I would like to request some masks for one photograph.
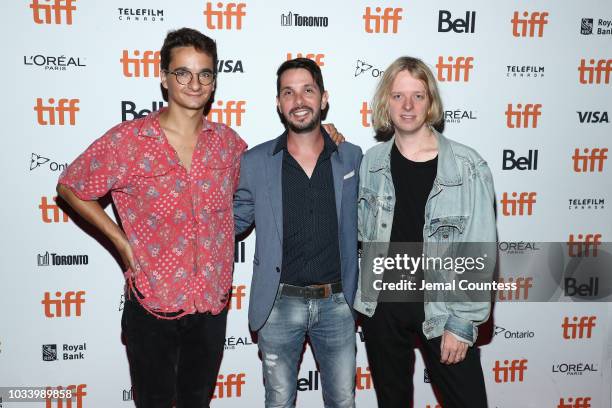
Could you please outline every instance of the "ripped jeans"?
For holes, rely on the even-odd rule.
[[[329,298],[315,299],[282,296],[280,287],[270,316],[258,333],[258,345],[262,355],[263,373],[265,384],[265,408],[294,407],[297,392],[298,368],[306,335],[309,338],[320,373],[325,408],[355,408],[355,391],[356,339],[354,319],[342,293],[332,294]]]

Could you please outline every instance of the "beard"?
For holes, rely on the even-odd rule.
[[[321,111],[314,112],[312,109],[304,107],[295,108],[293,111],[301,109],[309,109],[312,113],[312,119],[307,122],[295,122],[290,119],[291,112],[287,115],[283,115],[284,120],[287,126],[292,132],[297,133],[306,133],[311,131],[315,129],[320,125],[321,115]]]

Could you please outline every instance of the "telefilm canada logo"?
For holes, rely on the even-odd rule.
[[[36,153],[31,153],[29,169],[32,171],[41,167],[49,171],[54,172],[61,172],[67,167],[67,163],[60,163],[47,157],[41,155]]]
[[[588,198],[568,198],[568,210],[601,210],[605,209],[605,198],[597,197],[592,197]]]
[[[164,21],[164,9],[140,8],[117,7],[118,20],[122,22],[133,23],[155,23]]]
[[[378,78],[384,74],[384,70],[382,70],[369,63],[364,60],[357,59],[356,63],[354,76],[357,77],[363,74],[366,76],[370,76],[374,78]]]
[[[78,69],[86,67],[85,58],[83,57],[68,56],[63,54],[57,55],[51,55],[37,54],[33,55],[23,55],[23,65],[41,69],[45,71],[64,71]]]
[[[531,79],[538,78],[543,78],[545,74],[545,67],[540,65],[506,65],[506,77],[508,78]]]
[[[612,19],[590,18],[582,18],[581,21],[580,33],[583,35],[591,35],[612,36]]]
[[[328,17],[324,16],[308,16],[296,13],[290,11],[286,14],[281,14],[281,26],[286,27],[328,27],[329,23]]]
[[[83,254],[75,255],[66,255],[55,253],[51,253],[47,250],[45,253],[37,255],[37,263],[39,267],[56,266],[66,266],[89,265],[89,259],[88,255]]]

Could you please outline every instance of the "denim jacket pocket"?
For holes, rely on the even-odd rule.
[[[428,227],[428,245],[429,256],[454,256],[456,251],[452,244],[457,243],[462,241],[461,236],[465,229],[469,216],[446,216],[432,219]]]

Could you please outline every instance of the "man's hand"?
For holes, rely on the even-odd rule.
[[[330,136],[333,142],[337,144],[338,145],[343,142],[345,141],[345,139],[343,135],[337,131],[337,130],[334,125],[335,124],[324,124],[322,125],[327,132]]]
[[[460,362],[464,360],[468,349],[468,344],[459,340],[449,331],[445,330],[442,336],[441,343],[441,357],[440,362],[444,364],[455,364]]]

